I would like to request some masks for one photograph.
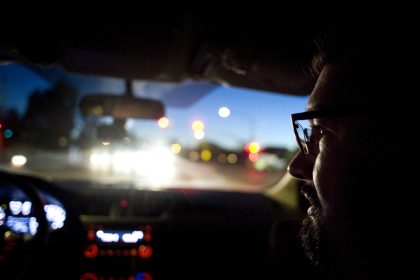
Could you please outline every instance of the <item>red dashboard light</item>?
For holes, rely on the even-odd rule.
[[[93,241],[95,237],[95,232],[93,230],[89,230],[87,234],[87,238],[89,241]]]
[[[114,251],[110,249],[107,250],[107,255],[110,257],[114,256]]]
[[[96,276],[94,273],[86,273],[84,274],[80,277],[80,280],[98,280],[97,274]]]
[[[133,257],[135,257],[137,254],[137,250],[135,249],[131,249],[130,251],[130,255]]]
[[[152,236],[150,232],[145,232],[144,237],[144,239],[145,241],[149,241],[150,242],[152,238]]]
[[[153,250],[151,246],[145,245],[140,245],[138,251],[139,257],[143,259],[147,259],[151,257],[153,253]]]
[[[97,245],[93,244],[91,244],[87,246],[83,253],[86,258],[94,258],[96,257],[98,253],[98,249]]]

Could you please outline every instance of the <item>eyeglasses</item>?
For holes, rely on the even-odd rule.
[[[299,113],[291,114],[292,125],[297,143],[301,151],[304,155],[308,155],[310,152],[310,147],[318,144],[321,137],[325,132],[323,128],[318,126],[314,126],[312,120],[318,118],[333,118],[348,117],[357,118],[365,123],[380,118],[380,119],[384,117],[389,118],[390,111],[379,111],[375,109],[368,108],[368,104],[357,104],[357,103],[350,106],[332,108],[326,108],[315,110]]]
[[[310,146],[319,142],[320,137],[323,133],[323,129],[312,124],[311,120],[315,118],[328,117],[339,117],[348,113],[345,111],[315,110],[317,111],[311,111],[300,113],[291,114],[292,124],[294,131],[295,137],[298,145],[301,151],[304,155],[308,155],[310,151]]]

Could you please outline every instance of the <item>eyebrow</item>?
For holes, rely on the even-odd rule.
[[[348,113],[353,111],[349,108],[337,108],[333,109],[329,108],[321,109],[316,109],[316,107],[311,107],[310,106],[309,111],[304,111],[306,112],[292,114],[294,119],[297,120],[305,120],[323,118],[331,118],[340,117],[348,115]]]

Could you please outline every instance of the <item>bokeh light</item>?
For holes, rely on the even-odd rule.
[[[3,134],[4,134],[5,139],[6,138],[10,138],[13,137],[13,131],[9,129],[6,129]]]
[[[231,113],[229,108],[227,107],[220,107],[218,111],[219,116],[222,118],[226,118],[230,116],[230,112]]]
[[[259,156],[259,154],[255,153],[250,153],[248,156],[249,160],[252,162],[256,162],[258,160]]]
[[[200,130],[196,131],[194,133],[194,138],[198,140],[199,140],[203,139],[205,135],[204,131]]]
[[[232,164],[236,164],[238,160],[238,159],[237,155],[233,154],[229,154],[227,158],[228,163],[234,165]]]
[[[14,167],[19,167],[24,166],[27,162],[27,158],[23,155],[14,155],[13,157],[12,155],[11,162]]]
[[[180,144],[176,143],[175,143],[171,145],[171,149],[172,153],[177,154],[179,154],[181,152],[182,148],[182,146]]]
[[[158,126],[161,128],[165,128],[169,127],[170,122],[168,118],[164,117],[161,117],[158,121]]]
[[[206,150],[201,151],[201,159],[204,161],[210,161],[212,157],[212,155],[211,151],[206,149]]]
[[[221,153],[222,154],[219,154],[217,158],[219,163],[224,164],[227,162],[227,156],[225,154]]]
[[[202,131],[204,130],[204,126],[203,122],[199,121],[194,121],[192,125],[193,132],[194,131]]]
[[[260,147],[259,143],[255,142],[253,142],[249,143],[246,147],[246,150],[250,153],[256,154],[257,153],[260,151]]]

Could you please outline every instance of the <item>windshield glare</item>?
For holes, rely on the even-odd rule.
[[[173,187],[215,189],[254,192],[259,192],[277,182],[284,174],[287,163],[296,150],[289,114],[301,111],[305,106],[307,98],[188,80],[178,84],[135,80],[130,82],[133,96],[157,100],[164,104],[165,115],[157,120],[127,118],[118,120],[108,116],[83,116],[78,105],[82,97],[92,93],[122,95],[126,91],[127,81],[115,78],[70,74],[59,68],[44,69],[13,64],[0,65],[0,169],[52,178],[56,181],[89,181],[107,184],[129,182],[140,188],[169,188]]]

